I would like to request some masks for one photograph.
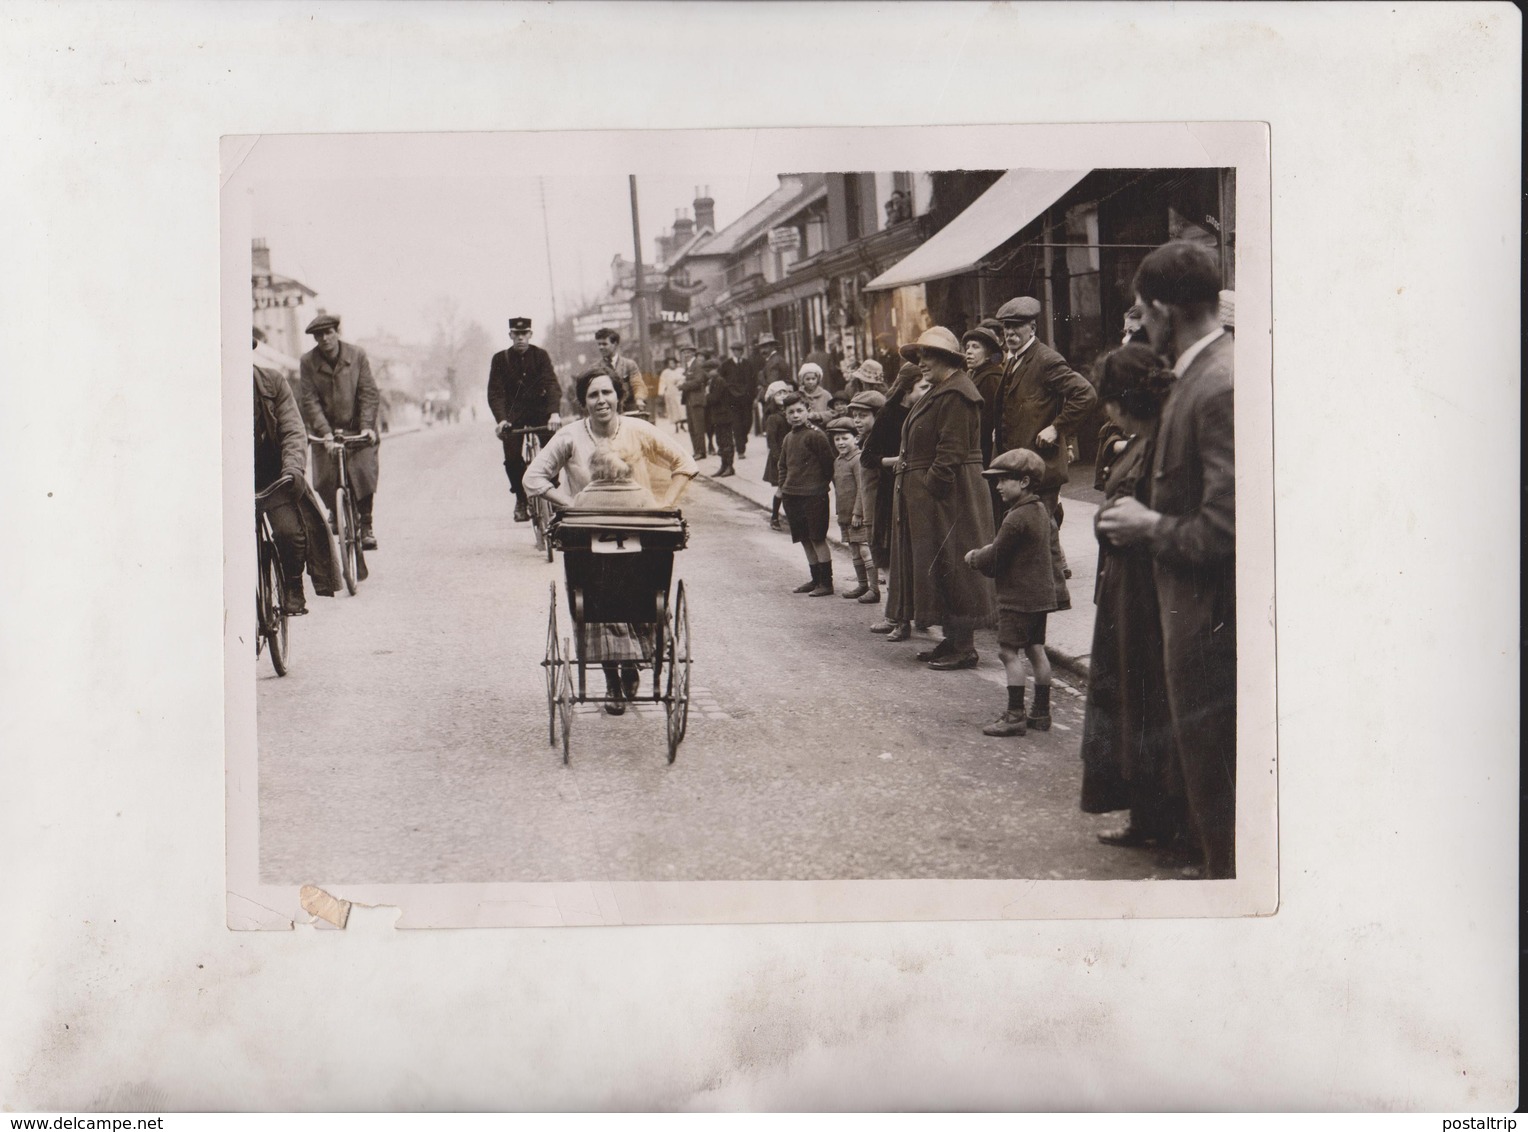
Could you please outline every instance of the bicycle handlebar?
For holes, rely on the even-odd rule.
[[[330,438],[311,434],[307,435],[310,442],[325,444],[332,442],[337,443],[346,448],[360,448],[370,446],[376,442],[366,437],[336,431]]]

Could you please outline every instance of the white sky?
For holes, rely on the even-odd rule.
[[[252,193],[252,233],[269,241],[273,271],[297,278],[320,293],[320,304],[342,316],[348,336],[365,337],[383,328],[408,341],[427,342],[433,325],[432,311],[444,296],[456,301],[463,319],[479,321],[495,339],[505,335],[508,316],[528,313],[540,329],[550,321],[552,306],[537,178],[455,174],[264,180]],[[545,177],[546,211],[559,316],[569,314],[580,294],[592,296],[604,287],[612,257],[633,255],[628,180],[620,175],[600,174],[584,177],[560,175]],[[678,207],[691,214],[695,186],[709,186],[721,228],[774,189],[778,182],[772,171],[730,176],[713,171],[679,175],[638,175],[643,261],[652,262],[655,235],[672,223]]]

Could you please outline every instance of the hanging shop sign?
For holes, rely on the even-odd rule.
[[[770,249],[777,252],[798,249],[802,240],[799,228],[789,226],[782,226],[770,230],[768,237],[768,244]]]

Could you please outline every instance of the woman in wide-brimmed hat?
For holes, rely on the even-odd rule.
[[[846,398],[851,399],[859,393],[870,390],[886,395],[887,390],[884,371],[880,363],[871,358],[863,362],[851,373],[843,391]]]
[[[939,671],[977,666],[978,658],[973,642],[974,628],[993,619],[995,605],[991,581],[964,566],[965,553],[992,541],[993,523],[988,490],[982,479],[981,427],[982,397],[963,368],[964,358],[959,340],[945,327],[933,327],[900,352],[917,366],[930,387],[911,409],[903,425],[898,463],[888,620],[942,626],[945,638],[938,646],[917,655]]]

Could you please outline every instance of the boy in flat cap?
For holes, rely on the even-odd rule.
[[[491,360],[486,399],[495,419],[495,434],[502,442],[505,468],[515,501],[514,522],[528,522],[530,517],[523,480],[526,465],[523,456],[523,438],[512,434],[513,429],[533,428],[539,430],[543,443],[561,423],[560,408],[562,392],[550,358],[546,351],[532,344],[532,320],[526,316],[508,319],[512,346],[495,354]]]
[[[982,729],[988,736],[1023,736],[1028,728],[1050,730],[1051,667],[1044,647],[1048,612],[1071,607],[1058,552],[1056,528],[1042,500],[1034,494],[1031,486],[1045,475],[1046,463],[1029,449],[1017,449],[999,455],[981,475],[996,481],[996,490],[1009,509],[991,544],[967,552],[965,563],[996,581],[998,612],[998,644],[1007,679],[1007,707],[997,720]],[[1021,657],[1027,657],[1036,683],[1034,705],[1026,717],[1024,670]]]
[[[339,317],[324,313],[313,319],[305,330],[318,344],[300,359],[300,409],[309,432],[326,440],[311,446],[316,490],[329,512],[333,531],[338,475],[337,462],[330,448],[336,430],[369,438],[370,446],[353,451],[348,458],[350,482],[355,492],[360,513],[359,534],[364,551],[378,548],[373,527],[373,504],[379,476],[378,421],[380,398],[364,349],[339,339]]]

